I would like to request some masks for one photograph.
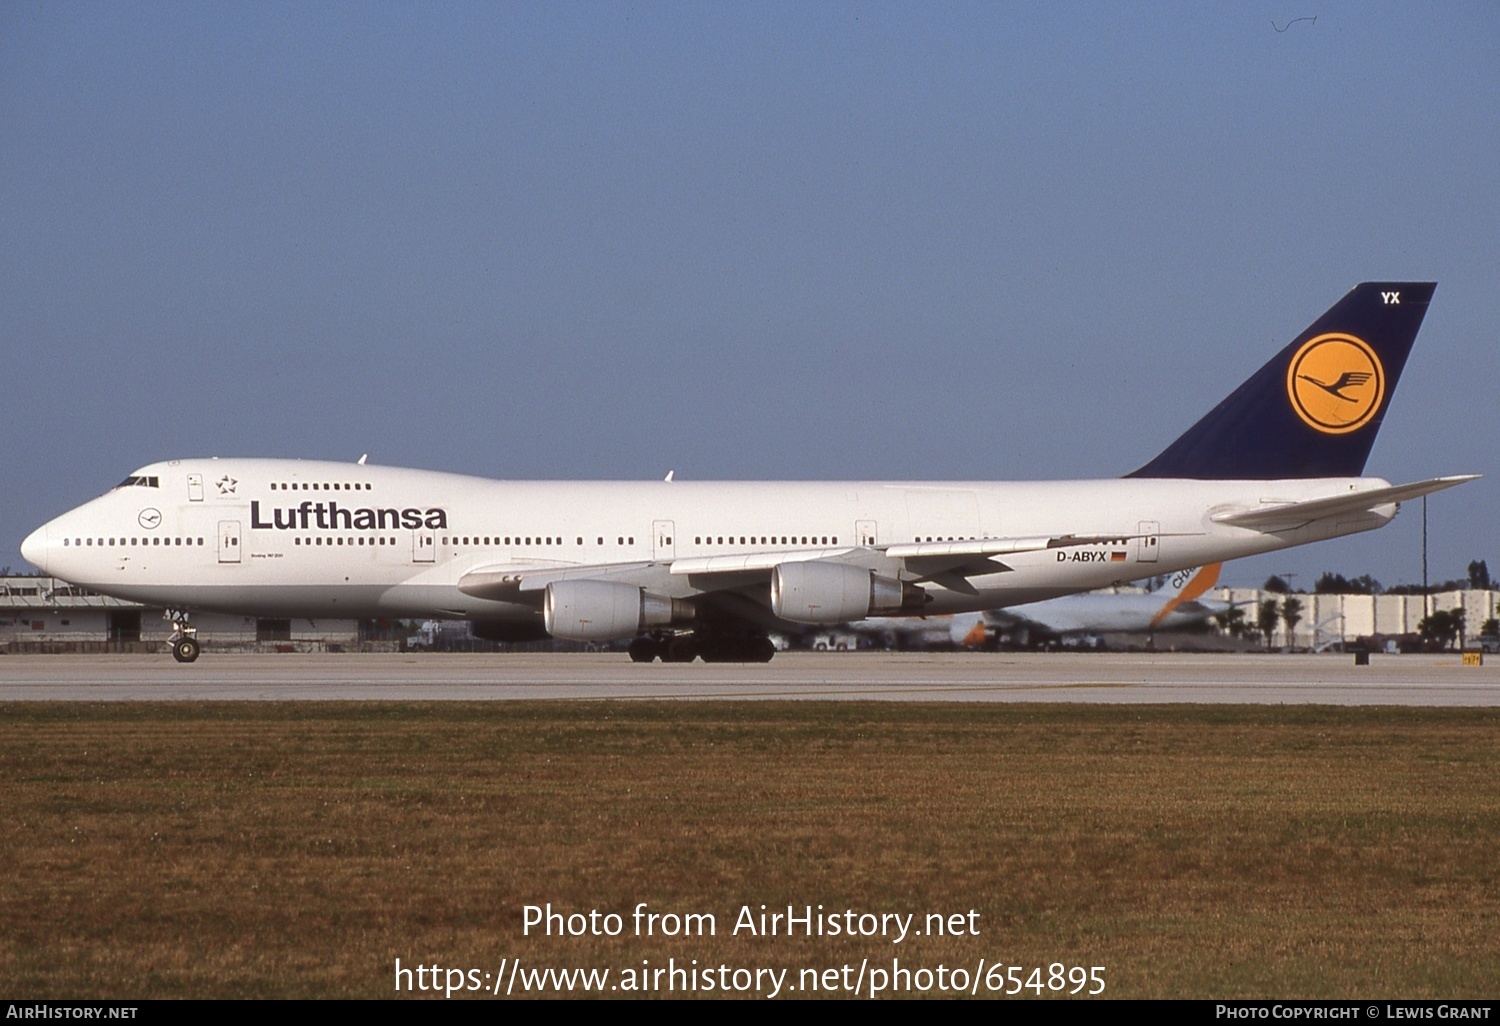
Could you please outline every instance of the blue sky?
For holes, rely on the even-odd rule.
[[[1455,577],[1476,557],[1500,572],[1496,301],[1500,296],[1500,4],[1278,2],[1233,4],[97,4],[0,4],[0,353],[6,373],[0,563],[17,566],[27,531],[154,459],[215,454],[358,459],[512,478],[811,478],[1023,479],[1115,476],[1143,464],[1359,280],[1438,280],[1439,289],[1367,470],[1397,482],[1466,471],[1492,476],[1430,500],[1432,576]],[[1230,565],[1230,583],[1257,583],[1272,571],[1420,580],[1420,503],[1384,531]]]

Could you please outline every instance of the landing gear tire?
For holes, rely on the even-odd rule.
[[[678,637],[667,642],[662,651],[662,661],[669,663],[691,663],[699,656],[699,645],[690,637]]]
[[[724,639],[711,646],[705,645],[700,652],[705,662],[722,663],[762,663],[771,661],[776,651],[775,646],[769,638],[761,637]]]
[[[172,652],[174,659],[180,663],[192,663],[198,658],[201,652],[201,646],[196,638],[181,638],[172,644]]]
[[[631,660],[638,663],[649,663],[655,660],[661,653],[661,647],[656,641],[650,638],[639,638],[631,642],[628,648],[628,653]]]

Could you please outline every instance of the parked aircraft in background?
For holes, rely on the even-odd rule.
[[[497,639],[633,640],[635,660],[768,660],[775,652],[768,634],[879,616],[956,613],[1017,605],[1381,527],[1396,514],[1399,502],[1470,480],[1452,476],[1397,486],[1360,474],[1435,287],[1424,283],[1368,283],[1357,286],[1155,459],[1120,479],[1047,482],[610,482],[512,482],[359,464],[271,459],[185,459],[142,466],[113,489],[39,527],[23,543],[23,556],[45,572],[101,593],[169,608],[175,629],[174,656],[187,663],[200,653],[188,613],[202,609],[270,617],[387,617],[473,620],[476,636]],[[1090,397],[1084,408],[1104,409],[1105,397]]]
[[[1230,603],[1203,598],[1216,584],[1223,564],[1212,564],[1171,574],[1166,584],[1156,591],[1143,594],[1096,592],[1067,596],[1028,605],[990,611],[984,614],[991,629],[1005,629],[1013,635],[1020,630],[1043,638],[1112,633],[1147,633],[1190,629],[1203,626],[1213,617],[1230,609]]]
[[[900,647],[984,647],[1004,637],[1026,646],[1074,636],[1182,630],[1199,626],[1230,607],[1230,603],[1202,598],[1217,582],[1222,564],[1214,563],[1173,573],[1162,587],[1150,593],[1095,591],[993,610],[936,617],[901,617],[863,620],[847,626],[852,632]]]

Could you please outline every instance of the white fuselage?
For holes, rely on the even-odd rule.
[[[1143,479],[994,483],[872,482],[509,482],[412,469],[280,459],[193,459],[153,464],[131,474],[131,481],[49,522],[26,539],[22,554],[49,573],[101,593],[174,609],[204,609],[265,616],[447,617],[502,621],[536,618],[537,602],[476,598],[459,590],[459,579],[474,572],[647,564],[662,569],[656,590],[684,599],[721,586],[718,578],[669,568],[712,557],[817,551],[867,554],[876,566],[886,546],[920,542],[1068,534],[1107,539],[1101,543],[1005,555],[1005,570],[958,580],[924,579],[929,614],[985,609],[1042,599],[1383,526],[1396,512],[1395,503],[1271,532],[1215,523],[1212,516],[1386,486],[1378,478],[1217,481]]]

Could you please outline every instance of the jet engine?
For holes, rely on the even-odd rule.
[[[555,581],[546,586],[544,604],[544,624],[548,633],[555,637],[578,641],[606,641],[633,637],[647,629],[661,627],[692,619],[693,606],[685,601],[649,593],[637,586],[605,581]]]
[[[771,587],[772,609],[778,617],[799,623],[832,624],[856,621],[871,616],[918,612],[928,599],[926,593],[918,586],[878,575],[867,569],[831,562],[807,561],[780,564],[773,569]]]

